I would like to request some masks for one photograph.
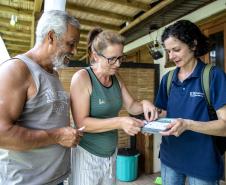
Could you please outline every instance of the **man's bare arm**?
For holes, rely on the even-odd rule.
[[[52,144],[60,144],[64,146],[70,147],[76,144],[76,140],[77,134],[76,130],[70,127],[60,128],[49,130],[34,130],[22,127],[21,127],[17,121],[23,110],[26,100],[35,93],[34,87],[35,87],[29,71],[23,62],[17,61],[10,61],[0,66],[0,77],[1,81],[0,92],[0,148],[15,150],[27,150],[40,147],[45,146]]]

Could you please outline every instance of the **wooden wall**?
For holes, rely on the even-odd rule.
[[[142,46],[129,52],[128,54],[127,52],[127,59],[128,61],[132,61],[136,63],[145,63],[154,64],[154,61],[149,53],[148,47],[145,45],[143,46]]]

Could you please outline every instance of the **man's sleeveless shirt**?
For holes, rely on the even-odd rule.
[[[45,147],[22,152],[2,149],[0,149],[0,184],[9,185],[41,185],[45,184],[51,185],[55,185],[63,181],[68,175],[70,171],[70,150],[59,145],[52,145]],[[47,72],[36,63],[24,55],[15,56],[25,63],[30,71],[36,86],[37,93],[25,103],[23,111],[18,121],[19,125],[26,128],[37,130],[41,129],[41,130],[64,127],[69,123],[69,99],[68,95],[64,90],[57,76]]]

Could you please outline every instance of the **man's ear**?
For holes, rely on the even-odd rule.
[[[54,44],[53,43],[56,38],[55,33],[54,31],[50,31],[49,30],[48,35],[47,39],[48,37],[48,41],[50,44]]]

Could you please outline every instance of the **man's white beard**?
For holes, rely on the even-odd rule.
[[[65,67],[64,60],[66,55],[62,55],[64,56],[55,56],[54,59],[53,65],[55,69],[65,68],[63,67]]]

